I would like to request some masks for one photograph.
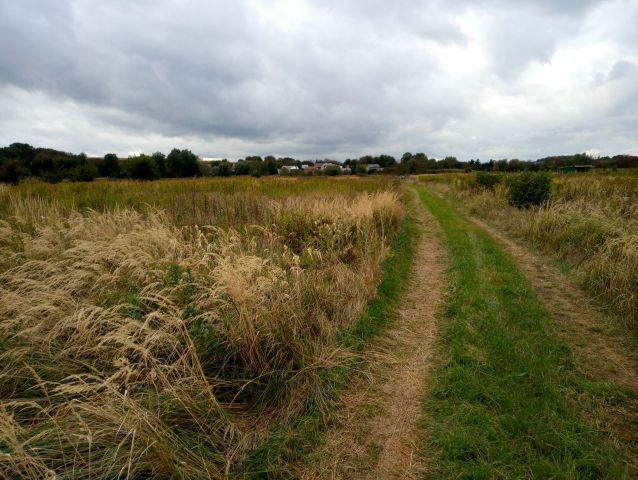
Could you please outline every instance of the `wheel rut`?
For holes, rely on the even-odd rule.
[[[415,196],[413,203],[420,232],[415,249],[414,260],[407,288],[394,320],[382,336],[375,341],[368,354],[368,368],[341,397],[339,411],[334,427],[327,433],[327,441],[315,454],[300,476],[305,479],[414,479],[423,469],[418,460],[417,445],[420,435],[417,423],[421,413],[421,402],[427,387],[428,374],[437,332],[435,318],[444,296],[446,262],[445,251],[441,243],[441,234],[437,223]]]
[[[613,431],[621,449],[624,453],[628,471],[632,478],[638,478],[638,359],[627,339],[626,333],[616,327],[615,321],[599,310],[591,299],[571,282],[559,269],[526,249],[485,223],[471,216],[466,217],[486,231],[501,244],[530,282],[538,297],[558,324],[560,334],[577,359],[580,372],[592,382],[607,382],[622,388],[627,394],[625,399],[615,405],[603,407],[607,410],[607,423],[599,428]]]

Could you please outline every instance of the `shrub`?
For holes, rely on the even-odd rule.
[[[495,186],[501,182],[501,177],[498,175],[482,171],[477,172],[475,177],[474,186],[481,189],[486,189],[493,190]]]
[[[340,168],[336,166],[330,166],[325,169],[325,175],[330,176],[336,176],[340,174],[341,172]]]
[[[123,169],[128,177],[139,180],[151,180],[156,179],[158,175],[155,167],[155,163],[153,159],[147,155],[142,154],[134,157],[129,157],[123,165]]]
[[[540,205],[546,201],[549,197],[551,186],[551,178],[549,174],[542,172],[525,172],[525,173],[514,175],[508,178],[507,183],[507,199],[510,204],[519,208],[525,208]]]

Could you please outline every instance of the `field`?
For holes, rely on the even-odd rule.
[[[47,184],[28,180],[15,186],[0,185],[0,479],[401,478],[631,478],[638,474],[638,360],[635,352],[638,315],[638,176],[627,174],[554,176],[549,201],[540,206],[520,209],[507,204],[507,179],[487,187],[477,184],[474,173],[424,175],[403,181],[386,176],[356,178],[216,178]]]
[[[74,478],[193,478],[220,477],[240,465],[247,452],[263,442],[275,425],[283,425],[311,403],[324,406],[326,371],[348,360],[341,337],[353,326],[380,283],[380,266],[399,230],[403,214],[399,194],[388,182],[368,180],[345,182],[246,179],[45,185],[37,183],[2,189],[0,235],[0,399],[0,452],[7,452],[0,464],[0,477],[43,478],[61,472]]]
[[[638,323],[638,175],[632,172],[591,175],[556,175],[553,181],[553,189],[549,202],[539,209],[518,209],[509,205],[505,197],[506,185],[502,182],[492,189],[476,187],[470,175],[460,175],[424,176],[421,180],[438,187],[439,191],[453,192],[470,213],[497,224],[499,228],[531,243],[539,250],[565,262],[580,285],[592,295],[607,303],[625,325],[635,327]]]

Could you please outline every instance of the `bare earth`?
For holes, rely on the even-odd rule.
[[[561,335],[576,357],[579,368],[585,376],[593,381],[613,383],[631,394],[627,400],[614,407],[607,407],[607,419],[610,424],[601,427],[611,427],[620,442],[620,447],[625,455],[629,475],[633,478],[638,478],[638,360],[631,346],[627,341],[627,333],[617,328],[613,319],[609,318],[597,309],[587,295],[573,285],[559,269],[533,254],[479,220],[468,217],[500,242],[532,285],[538,297],[559,325]]]
[[[423,469],[417,462],[418,419],[421,412],[421,400],[424,395],[436,331],[435,316],[443,297],[445,286],[445,259],[437,223],[415,198],[414,205],[418,212],[417,216],[421,229],[408,287],[395,321],[371,349],[369,368],[341,398],[342,405],[335,426],[329,431],[326,444],[318,451],[310,465],[306,466],[300,476],[305,479],[412,479]]]

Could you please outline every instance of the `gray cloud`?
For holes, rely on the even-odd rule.
[[[609,153],[638,150],[636,83],[636,29],[626,17],[638,11],[638,1],[459,1],[317,1],[235,2],[192,0],[177,3],[169,0],[128,2],[115,0],[101,2],[26,0],[0,0],[0,133],[0,142],[22,141],[76,151],[95,153],[166,149],[173,145],[189,146],[202,156],[242,156],[253,152],[313,156],[346,156],[377,152],[399,153],[420,150],[436,156],[456,154],[464,158],[505,155],[526,158],[557,152],[595,149]]]

